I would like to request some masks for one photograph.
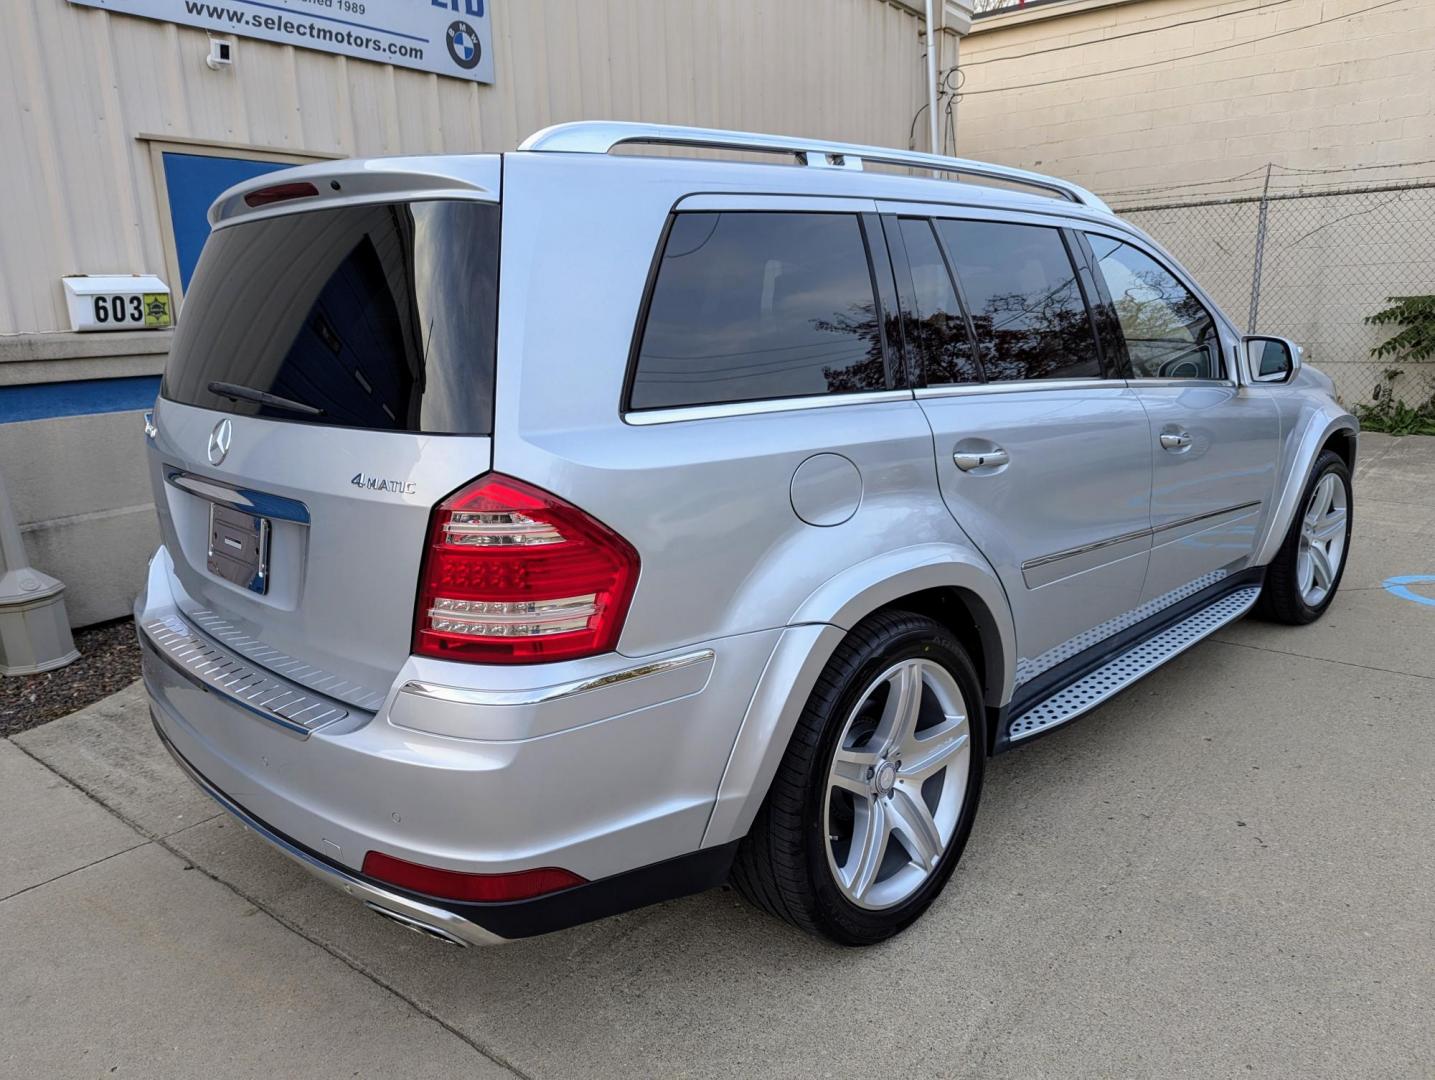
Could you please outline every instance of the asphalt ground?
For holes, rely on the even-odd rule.
[[[1435,438],[1363,437],[1353,547],[1341,593],[1322,622],[1300,630],[1245,621],[1227,628],[1078,722],[990,763],[981,811],[963,862],[934,909],[897,940],[869,950],[843,950],[805,937],[720,890],[499,949],[454,950],[402,930],[317,883],[224,816],[186,781],[154,739],[137,686],[0,744],[0,1077],[790,1077],[794,1076],[1153,1077],[1435,1077]],[[1384,582],[1407,575],[1433,575],[1393,593]]]

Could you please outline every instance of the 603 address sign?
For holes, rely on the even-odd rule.
[[[145,312],[142,296],[137,294],[107,296],[99,295],[92,297],[94,320],[100,324],[132,322],[136,324],[143,324]]]

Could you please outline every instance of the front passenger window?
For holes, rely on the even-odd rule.
[[[1102,234],[1087,235],[1115,307],[1135,377],[1218,379],[1222,377],[1219,339],[1213,319],[1198,299],[1161,265],[1137,248]]]

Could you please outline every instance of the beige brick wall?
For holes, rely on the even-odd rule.
[[[1370,358],[1370,349],[1390,333],[1363,323],[1392,294],[1435,293],[1435,188],[1357,193],[1358,188],[1435,179],[1435,0],[1072,0],[977,21],[962,47],[958,138],[960,154],[1063,175],[1101,194],[1120,211],[1151,204],[1212,203],[1128,213],[1128,217],[1168,245],[1241,327],[1248,321],[1258,208],[1254,202],[1215,205],[1217,200],[1259,196],[1270,163],[1274,193],[1339,193],[1272,202],[1257,330],[1290,336],[1306,345],[1312,360],[1334,377],[1346,402],[1367,401],[1387,364]],[[1435,364],[1402,364],[1396,392],[1414,404],[1435,394]]]
[[[962,47],[958,149],[965,155],[1058,173],[1121,202],[1125,192],[1217,181],[1275,162],[1303,169],[1425,161],[1415,169],[1368,170],[1367,180],[1435,173],[1435,4],[1426,0],[1140,0],[1100,3],[1078,0],[977,21]]]

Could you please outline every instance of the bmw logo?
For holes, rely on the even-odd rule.
[[[481,48],[477,33],[469,23],[457,19],[449,25],[446,34],[446,42],[449,55],[460,68],[470,70],[477,66],[481,58]]]

